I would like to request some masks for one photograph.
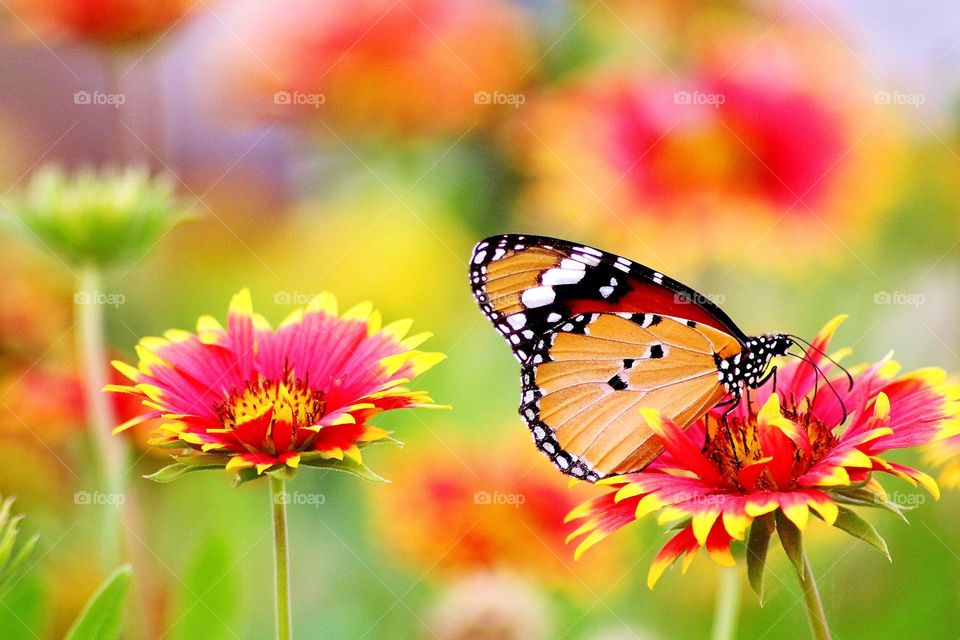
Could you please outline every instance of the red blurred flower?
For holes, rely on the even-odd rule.
[[[897,170],[896,135],[884,110],[873,102],[873,93],[859,81],[848,51],[824,45],[822,33],[778,27],[763,35],[726,29],[710,36],[688,64],[672,72],[626,70],[592,71],[519,110],[516,131],[523,168],[531,178],[524,209],[541,224],[557,214],[565,227],[580,225],[626,251],[632,241],[648,254],[669,245],[668,259],[692,261],[707,253],[738,259],[756,255],[766,265],[770,262],[762,251],[750,252],[749,247],[781,237],[780,250],[802,257],[821,256],[856,239],[843,239],[853,229],[860,238],[864,221],[876,215],[890,200]]]
[[[531,36],[523,13],[503,0],[463,0],[453,3],[442,0],[329,0],[320,4],[309,0],[283,0],[278,3],[246,2],[230,19],[236,22],[226,39],[214,44],[209,66],[210,82],[221,86],[229,104],[240,103],[251,110],[274,118],[297,119],[307,124],[324,122],[362,134],[461,134],[485,117],[503,96],[514,95],[531,63]]]
[[[62,443],[66,437],[81,430],[84,424],[84,402],[79,377],[71,372],[42,365],[35,365],[25,370],[15,370],[5,375],[0,381],[0,421],[2,425],[2,432],[9,435],[16,434],[27,444],[41,444],[45,447]]]
[[[226,330],[210,315],[199,318],[196,334],[172,329],[162,338],[144,338],[137,349],[140,360],[137,368],[115,361],[116,368],[134,383],[130,386],[109,385],[108,390],[137,395],[148,410],[117,428],[118,432],[148,420],[161,419],[160,433],[154,444],[186,450],[176,456],[178,463],[158,473],[157,480],[172,479],[187,471],[214,467],[240,471],[238,479],[253,479],[265,472],[283,473],[300,465],[340,468],[364,475],[370,474],[361,463],[360,447],[387,437],[389,433],[368,423],[371,417],[390,409],[435,406],[425,393],[409,390],[403,385],[442,359],[443,355],[415,350],[430,334],[404,337],[412,322],[402,320],[381,328],[380,316],[369,303],[360,304],[338,317],[335,299],[329,293],[316,296],[305,309],[296,310],[275,331],[261,315],[253,313],[249,291],[243,290],[232,299]]]
[[[957,433],[960,409],[955,401],[957,387],[944,382],[945,373],[930,368],[897,377],[897,364],[886,360],[858,370],[848,391],[845,378],[834,379],[831,386],[822,384],[810,363],[796,362],[780,366],[776,390],[772,381],[752,394],[754,402],[742,401],[723,423],[724,408],[715,409],[685,432],[655,412],[644,412],[648,422],[663,442],[667,452],[644,471],[601,480],[613,490],[579,506],[567,518],[586,520],[569,538],[584,536],[576,552],[577,556],[615,530],[647,514],[660,511],[659,522],[685,522],[657,556],[649,572],[648,583],[652,588],[667,566],[683,555],[685,569],[702,546],[718,564],[733,565],[730,542],[742,539],[759,518],[768,521],[777,511],[801,531],[805,528],[811,510],[825,522],[847,530],[852,515],[843,505],[882,506],[887,498],[872,472],[886,472],[925,488],[938,498],[937,484],[925,473],[880,457],[887,451],[918,446]],[[824,371],[831,365],[819,352],[826,349],[842,317],[825,326],[805,356]]]
[[[179,21],[196,3],[189,0],[15,0],[10,8],[26,20],[45,37],[62,37],[109,45],[124,44],[161,35]]]

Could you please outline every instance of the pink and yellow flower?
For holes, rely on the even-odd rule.
[[[241,481],[265,474],[288,474],[298,466],[333,467],[369,476],[359,449],[388,437],[388,432],[369,423],[371,418],[386,410],[415,407],[436,407],[425,393],[408,389],[406,383],[444,358],[442,354],[416,350],[430,335],[425,333],[405,337],[412,323],[406,319],[382,327],[380,315],[364,302],[338,316],[335,298],[327,292],[314,297],[306,308],[294,311],[275,330],[262,316],[253,312],[249,291],[243,289],[231,302],[226,328],[209,315],[199,318],[196,333],[171,329],[161,338],[144,338],[137,347],[138,367],[115,361],[113,365],[133,383],[129,386],[109,385],[107,390],[136,395],[148,410],[116,428],[119,432],[148,420],[160,420],[159,436],[152,443],[181,450],[176,463],[155,475],[157,480],[170,480],[186,472],[206,468],[236,470]]]
[[[956,490],[960,489],[960,435],[956,435],[936,442],[927,448],[924,454],[925,460],[931,464],[942,469],[938,477],[938,481],[945,489]],[[958,394],[957,400],[960,401],[960,394]]]
[[[685,432],[653,411],[643,410],[647,422],[664,444],[665,453],[646,470],[602,480],[612,490],[579,506],[568,515],[568,520],[585,520],[568,540],[582,537],[576,556],[624,525],[658,511],[660,524],[679,522],[678,531],[657,555],[649,571],[648,584],[651,588],[669,565],[682,556],[684,571],[702,546],[717,564],[734,565],[730,543],[744,539],[756,520],[778,514],[803,531],[812,513],[830,525],[845,526],[849,505],[884,506],[887,497],[873,472],[892,474],[939,497],[938,485],[928,474],[882,457],[886,451],[915,447],[960,433],[960,406],[957,386],[946,381],[944,371],[929,368],[898,376],[899,366],[889,358],[854,370],[852,387],[842,376],[825,385],[814,367],[829,373],[832,364],[822,355],[843,317],[838,317],[822,330],[806,353],[807,362],[792,361],[779,367],[776,390],[771,381],[740,402],[724,421],[724,408],[714,409]]]

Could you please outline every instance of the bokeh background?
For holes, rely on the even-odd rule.
[[[810,336],[837,312],[851,314],[837,339],[866,361],[893,349],[905,366],[959,369],[960,153],[960,8],[953,2],[581,0],[2,0],[0,9],[0,205],[13,201],[39,167],[142,166],[174,176],[190,221],[167,232],[144,257],[107,274],[109,343],[114,354],[129,358],[139,337],[193,324],[204,312],[223,318],[231,293],[249,285],[258,309],[276,321],[319,290],[333,290],[345,306],[370,298],[387,318],[411,317],[450,358],[419,382],[453,411],[389,415],[382,420],[407,446],[372,450],[365,460],[393,484],[368,486],[349,476],[305,469],[292,487],[302,502],[291,506],[295,630],[297,638],[590,639],[701,638],[709,633],[718,571],[700,558],[685,577],[672,570],[652,593],[644,585],[647,566],[665,538],[651,522],[630,526],[574,564],[561,517],[592,488],[571,488],[533,448],[517,415],[517,366],[472,302],[465,270],[471,246],[485,235],[534,231],[596,244],[679,277],[723,305],[748,333],[781,330]],[[2,638],[59,638],[107,571],[99,559],[98,509],[90,461],[74,346],[73,272],[11,222],[0,239],[0,494],[17,496],[25,531],[42,535],[32,567],[0,600]],[[123,555],[134,560],[136,586],[126,620],[128,639],[269,638],[273,624],[271,525],[264,483],[232,488],[227,474],[198,474],[164,487],[139,478],[164,464],[137,433]],[[948,491],[937,504],[905,485],[885,484],[898,501],[919,503],[907,523],[870,514],[894,554],[892,564],[866,546],[814,524],[811,552],[837,638],[955,638],[960,632],[960,497]],[[807,624],[795,579],[779,554],[768,577],[769,601],[762,609],[747,588],[742,597],[742,638],[802,637]]]

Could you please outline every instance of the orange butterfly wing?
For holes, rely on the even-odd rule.
[[[681,318],[653,314],[597,313],[574,316],[537,342],[534,353],[523,372],[524,394],[520,412],[530,427],[539,448],[549,455],[563,472],[590,480],[644,468],[663,450],[637,409],[654,408],[684,428],[715,406],[727,394],[718,375],[717,358],[728,358],[740,352],[742,346],[735,338],[712,327]]]

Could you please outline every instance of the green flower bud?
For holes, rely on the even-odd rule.
[[[144,167],[129,167],[119,170],[83,170],[70,174],[58,167],[51,166],[38,170],[12,207],[14,214],[39,243],[75,265],[95,265],[101,268],[133,260],[147,252],[163,233],[180,221],[182,205],[176,195],[172,178],[168,175],[152,176]]]

